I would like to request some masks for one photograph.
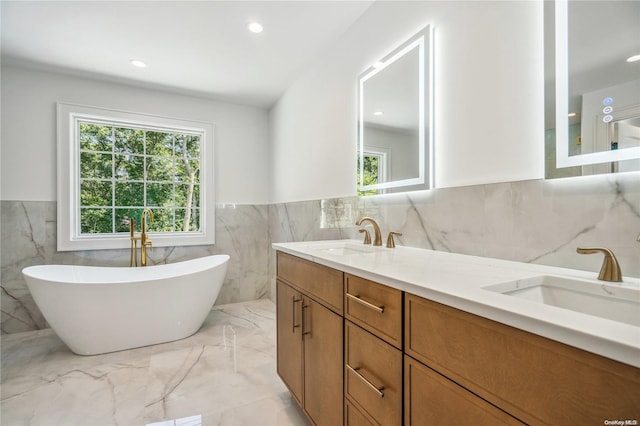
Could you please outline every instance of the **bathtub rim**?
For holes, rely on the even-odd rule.
[[[69,285],[84,284],[96,285],[107,284],[124,284],[166,279],[193,274],[221,266],[229,261],[230,256],[226,254],[215,254],[176,262],[153,265],[142,267],[78,265],[72,264],[45,264],[28,266],[22,269],[22,274],[26,277],[36,280]],[[79,277],[69,277],[79,270],[91,274],[91,279],[80,280]]]

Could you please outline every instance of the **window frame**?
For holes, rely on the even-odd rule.
[[[149,236],[155,247],[202,245],[215,245],[215,213],[214,146],[213,127],[212,123],[104,108],[57,102],[57,119],[58,123],[57,144],[57,251],[97,250],[106,249],[124,249],[130,247],[130,237],[128,233],[97,234],[82,234],[80,226],[80,144],[78,132],[78,122],[83,121],[104,122],[110,125],[121,125],[158,131],[195,133],[201,135],[200,156],[200,231],[156,232],[149,232]],[[136,233],[140,232],[140,220],[136,219]]]

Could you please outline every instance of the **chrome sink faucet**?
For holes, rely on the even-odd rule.
[[[373,245],[376,246],[381,246],[382,244],[382,240],[380,228],[374,219],[370,217],[363,217],[359,219],[354,223],[358,226],[361,226],[363,222],[367,221],[370,222],[374,229],[374,240]]]
[[[614,282],[622,282],[622,273],[616,258],[611,249],[595,247],[597,248],[577,248],[577,253],[582,254],[591,254],[600,252],[604,254],[604,259],[598,278],[600,280]]]

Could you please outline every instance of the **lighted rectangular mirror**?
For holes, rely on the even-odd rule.
[[[545,120],[546,178],[553,178],[640,170],[640,55],[640,1],[575,1],[557,0],[545,2]]]
[[[358,147],[357,182],[358,192],[360,196],[428,189],[433,185],[433,141],[432,118],[433,114],[432,53],[432,38],[431,28],[427,26],[389,54],[369,67],[359,76]]]

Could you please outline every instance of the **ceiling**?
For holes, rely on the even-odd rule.
[[[3,63],[71,73],[77,75],[139,85],[267,108],[271,106],[298,77],[331,47],[371,4],[373,0],[351,1],[94,1],[3,1],[1,5],[1,46]],[[262,24],[265,30],[259,34],[248,32],[247,23],[255,20]],[[129,62],[137,58],[147,64],[147,68],[136,68]]]

